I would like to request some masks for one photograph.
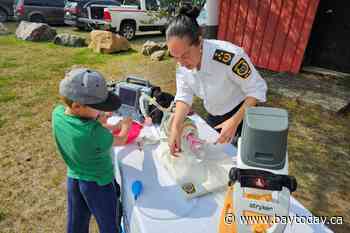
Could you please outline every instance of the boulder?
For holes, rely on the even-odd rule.
[[[56,35],[57,34],[55,29],[51,28],[48,24],[40,23],[34,23],[25,21],[21,21],[19,25],[16,30],[16,37],[23,40],[32,41],[52,41]]]
[[[85,39],[85,38],[74,35],[71,35],[67,33],[62,33],[64,34],[60,34],[56,35],[53,41],[55,44],[60,45],[72,47],[82,47],[86,46]]]
[[[0,24],[0,37],[2,35],[6,35],[10,34],[10,33],[6,27],[1,23]]]
[[[159,47],[163,50],[167,50],[168,48],[167,43],[165,42],[161,42],[160,44],[159,42]]]
[[[151,59],[151,60],[155,61],[159,61],[163,60],[165,55],[166,55],[166,51],[164,50],[160,50],[158,51],[157,51],[153,53],[152,52]]]
[[[146,42],[143,46],[141,50],[141,53],[146,56],[148,56],[152,55],[155,51],[158,51],[162,49],[160,45],[153,41],[146,41]]]
[[[122,51],[126,51],[130,49],[130,44],[128,40],[118,34],[115,34],[109,31],[95,30],[94,30],[90,33],[91,41],[89,45],[89,48],[93,49],[94,52],[101,53],[114,53]]]

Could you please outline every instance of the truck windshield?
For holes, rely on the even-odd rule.
[[[146,0],[146,9],[149,10],[157,10],[159,9],[159,5],[157,1],[158,0]]]
[[[136,0],[124,0],[123,3],[123,5],[125,5],[138,6],[139,8],[140,4],[140,1]]]

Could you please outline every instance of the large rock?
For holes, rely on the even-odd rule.
[[[16,37],[23,40],[34,41],[52,41],[56,35],[56,30],[52,28],[48,25],[43,23],[33,23],[25,21],[21,21],[20,25],[17,27],[16,32]]]
[[[160,45],[153,41],[146,41],[141,50],[141,53],[146,56],[150,56],[151,55],[155,52],[161,50],[162,50],[162,49],[161,45]]]
[[[113,53],[122,51],[126,51],[130,49],[130,44],[128,40],[118,34],[115,34],[111,32],[107,31],[97,30],[95,30],[90,33],[91,41],[89,45],[89,48],[93,49],[94,52],[103,53]]]
[[[168,50],[168,47],[166,42],[162,42],[160,43],[159,44],[160,48],[163,50]]]
[[[60,34],[56,35],[53,41],[55,44],[60,45],[74,47],[82,47],[86,46],[85,39],[85,38],[74,35],[71,35],[67,33],[62,33],[64,34]]]
[[[10,34],[10,33],[6,27],[1,23],[0,24],[0,35],[6,35]]]
[[[338,114],[342,115],[346,115],[350,114],[350,103],[347,104],[347,105],[342,108],[338,111]]]
[[[164,60],[163,59],[166,54],[166,51],[164,50],[160,50],[158,51],[157,51],[153,53],[152,52],[151,59],[151,60],[158,61]]]

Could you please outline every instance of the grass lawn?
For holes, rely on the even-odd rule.
[[[70,48],[58,46],[51,43],[36,43],[17,40],[13,34],[0,37],[0,204],[0,232],[65,232],[66,199],[65,192],[65,167],[57,152],[51,136],[51,112],[55,104],[59,102],[57,93],[59,81],[63,78],[65,71],[74,65],[87,66],[101,71],[107,79],[121,79],[130,74],[139,75],[151,80],[168,92],[175,93],[175,63],[170,57],[160,62],[154,62],[139,53],[142,44],[147,39],[162,40],[161,36],[141,36],[132,41],[132,51],[111,55],[94,54],[87,48]],[[285,98],[269,90],[267,106],[287,108],[290,115],[289,149],[290,174],[296,176],[299,184],[298,189],[294,196],[317,216],[344,216],[344,224],[329,226],[336,232],[350,232],[350,197],[349,193],[350,169],[350,117],[340,117],[317,106],[307,105],[296,100]],[[194,108],[203,115],[205,114],[198,99]],[[60,27],[59,32],[67,31],[72,32],[72,28]],[[6,24],[11,30],[15,30],[15,24]],[[73,31],[73,33],[88,36],[83,32]],[[90,232],[97,232],[95,225]]]

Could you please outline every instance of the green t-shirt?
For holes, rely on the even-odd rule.
[[[53,133],[58,149],[64,160],[68,168],[67,171],[67,176],[73,178],[88,181],[94,181],[101,185],[105,185],[109,183],[114,179],[113,164],[112,165],[111,151],[113,143],[113,136],[108,129],[104,128],[98,121],[90,119],[86,119],[75,116],[65,114],[65,107],[61,105],[54,108],[52,115],[52,125]]]

